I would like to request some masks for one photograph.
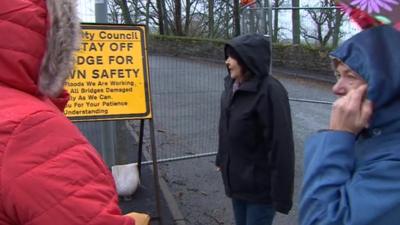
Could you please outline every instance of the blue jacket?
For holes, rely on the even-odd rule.
[[[360,33],[351,38],[330,55],[333,57],[339,59],[363,77],[368,83],[367,97],[373,102],[374,112],[369,129],[356,136],[350,133],[337,131],[321,131],[314,135],[305,144],[305,170],[303,188],[300,203],[300,225],[396,225],[400,224],[400,33],[389,26],[381,26]]]

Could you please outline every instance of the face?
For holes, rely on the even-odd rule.
[[[344,96],[351,90],[355,89],[364,84],[366,84],[366,81],[359,75],[358,74],[343,63],[338,63],[335,73],[337,78],[337,83],[333,86],[332,90],[334,94],[340,97]]]
[[[242,69],[237,60],[229,56],[226,60],[225,63],[227,65],[229,72],[231,78],[237,80],[241,81],[243,79],[243,75]]]

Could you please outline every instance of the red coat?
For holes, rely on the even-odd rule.
[[[111,174],[98,154],[76,127],[62,113],[68,96],[65,92],[57,99],[51,99],[40,93],[38,86],[39,72],[46,48],[46,35],[48,27],[46,6],[44,0],[2,0],[0,6],[0,33],[1,37],[0,46],[0,225],[20,224],[39,225],[130,225],[134,224],[131,218],[122,215],[117,203],[118,199]],[[70,0],[46,0],[56,2]]]

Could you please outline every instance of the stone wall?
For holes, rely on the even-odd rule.
[[[283,67],[291,69],[297,69],[315,72],[323,74],[327,73],[332,74],[331,63],[328,55],[329,51],[321,51],[321,50],[302,45],[285,45],[277,44],[273,46],[273,65],[279,67]]]
[[[218,62],[222,62],[224,59],[223,47],[226,41],[221,40],[203,39],[183,37],[168,36],[156,35],[149,35],[149,44],[148,46],[150,54],[156,54],[176,56],[182,57],[199,58]]]
[[[199,58],[219,62],[223,62],[224,58],[223,47],[226,41],[224,40],[203,39],[195,38],[154,35],[149,35],[149,54],[155,54],[168,55],[182,57]],[[330,61],[327,52],[301,45],[293,45],[273,44],[273,66],[286,69],[307,71],[318,74],[332,74],[331,70]]]

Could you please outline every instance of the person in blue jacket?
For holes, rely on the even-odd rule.
[[[310,137],[305,146],[305,170],[303,186],[300,203],[300,225],[400,225],[400,32],[389,26],[384,25],[369,29],[361,32],[345,42],[335,51],[331,55],[339,79],[332,89],[335,94],[339,97],[335,102],[332,109],[329,129],[321,131]]]

